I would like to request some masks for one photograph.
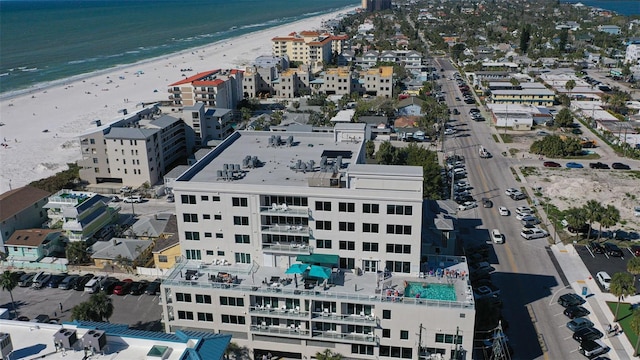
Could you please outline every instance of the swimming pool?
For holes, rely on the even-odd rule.
[[[456,301],[456,292],[453,285],[432,283],[414,282],[408,282],[408,286],[405,289],[405,297],[410,297],[415,298],[419,294],[419,298],[424,299],[433,300]]]

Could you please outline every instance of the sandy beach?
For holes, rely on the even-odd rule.
[[[73,78],[11,97],[4,95],[0,102],[0,137],[0,193],[25,185],[32,181],[47,177],[67,168],[67,163],[73,163],[81,158],[78,136],[91,127],[91,122],[99,118],[104,123],[117,118],[121,109],[135,110],[139,103],[168,100],[167,85],[183,78],[183,74],[189,76],[206,70],[231,68],[244,69],[251,64],[257,56],[271,54],[271,38],[296,31],[320,29],[323,22],[353,9],[344,9],[339,11],[252,33],[170,55]]]

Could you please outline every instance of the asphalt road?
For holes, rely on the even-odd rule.
[[[448,156],[454,153],[465,156],[469,182],[473,185],[472,195],[477,199],[484,197],[492,199],[494,208],[477,208],[459,213],[460,234],[464,242],[489,242],[488,232],[495,227],[505,235],[505,243],[493,245],[495,256],[491,260],[496,270],[491,279],[501,290],[504,304],[502,314],[509,324],[507,335],[518,359],[564,359],[575,357],[576,342],[564,340],[570,335],[565,325],[568,320],[562,313],[563,308],[556,304],[557,296],[567,291],[545,247],[549,244],[547,238],[527,241],[519,236],[522,225],[515,219],[514,210],[517,206],[528,205],[526,200],[515,201],[506,196],[504,189],[511,187],[518,188],[522,185],[515,180],[509,167],[522,164],[517,160],[501,155],[505,148],[503,144],[496,143],[492,136],[492,130],[489,122],[474,122],[468,115],[469,109],[476,107],[454,99],[462,96],[453,80],[441,80],[447,103],[460,111],[461,115],[452,115],[459,132],[458,136],[447,138],[444,151]],[[451,78],[455,70],[447,60],[438,59],[436,67],[445,69],[445,79]],[[482,145],[493,154],[493,158],[483,159],[479,157],[478,148]],[[500,205],[511,209],[512,216],[500,216],[497,209]],[[532,164],[540,165],[539,160],[531,160]]]

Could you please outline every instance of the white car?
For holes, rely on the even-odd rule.
[[[515,211],[518,215],[529,215],[533,214],[534,210],[531,208],[527,206],[519,206],[521,207],[517,207]],[[522,219],[517,219],[520,220]]]
[[[501,244],[504,243],[504,237],[500,232],[498,229],[493,229],[491,233],[491,236],[493,243],[497,244]]]
[[[461,211],[472,209],[478,207],[478,206],[477,202],[474,202],[468,201],[458,206],[458,210]]]
[[[510,210],[504,206],[500,206],[499,209],[499,214],[502,216],[509,216],[510,214]]]
[[[452,135],[457,133],[457,130],[449,128],[447,129],[445,129],[444,134],[447,135]]]
[[[126,197],[122,200],[126,203],[142,203],[142,197],[139,195],[133,195],[129,197]]]
[[[521,230],[521,235],[524,239],[528,240],[542,238],[548,236],[548,232],[542,229],[538,228],[533,228],[535,229],[526,229],[522,231]]]
[[[519,192],[521,191],[515,188],[509,188],[505,190],[505,194],[508,196],[512,196],[511,195]]]
[[[610,287],[611,279],[610,275],[606,272],[605,271],[601,271],[596,274],[596,278],[597,280],[601,285],[604,289],[605,291],[609,291]]]

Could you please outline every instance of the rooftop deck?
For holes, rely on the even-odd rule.
[[[163,282],[163,285],[235,290],[256,295],[265,294],[272,296],[274,292],[282,296],[323,298],[344,301],[367,302],[396,302],[413,305],[468,308],[474,306],[474,300],[468,278],[468,267],[464,257],[442,256],[423,264],[423,272],[418,276],[414,276],[402,274],[364,273],[359,276],[353,272],[333,269],[329,279],[304,279],[302,275],[285,274],[286,269],[245,264],[226,265],[187,261],[178,264]],[[433,290],[437,293],[441,290],[447,292],[447,301],[438,296],[432,296],[432,291],[421,291],[420,297],[416,297],[415,289]],[[413,290],[405,294],[406,286],[411,286]],[[268,309],[268,311],[276,311],[279,309]]]

